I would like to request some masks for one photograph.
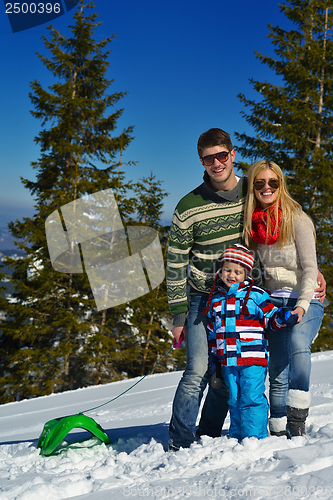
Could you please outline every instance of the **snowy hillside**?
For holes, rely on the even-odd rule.
[[[173,397],[181,372],[149,376],[128,392],[108,405],[87,413],[104,428],[112,441],[112,445],[103,445],[84,430],[73,430],[55,456],[43,457],[35,447],[45,422],[58,417],[74,414],[99,405],[128,389],[137,379],[84,389],[0,406],[0,500],[56,500],[72,498],[90,500],[113,500],[129,498],[167,499],[244,498],[266,499],[277,498],[304,498],[333,499],[333,351],[312,355],[312,402],[307,425],[308,436],[290,439],[270,437],[264,440],[247,439],[241,444],[227,437],[228,419],[222,437],[217,439],[204,438],[202,444],[195,444],[189,449],[173,453],[166,452],[169,422]],[[67,442],[77,440],[70,446]]]

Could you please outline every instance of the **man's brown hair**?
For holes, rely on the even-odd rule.
[[[198,140],[197,146],[199,157],[202,158],[204,149],[216,146],[221,146],[226,147],[230,152],[233,148],[229,134],[221,129],[217,128],[212,128],[207,131],[201,134]]]

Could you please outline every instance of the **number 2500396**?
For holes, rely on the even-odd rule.
[[[32,14],[55,13],[57,14],[61,12],[61,7],[59,2],[54,4],[50,3],[41,3],[43,2],[35,3],[20,3],[16,2],[14,3],[6,3],[6,13],[9,14],[21,14],[21,13],[25,14],[29,13]]]

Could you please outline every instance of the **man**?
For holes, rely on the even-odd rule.
[[[174,316],[173,336],[178,341],[182,333],[187,346],[187,362],[185,371],[176,392],[173,405],[173,412],[169,430],[170,434],[169,450],[176,450],[182,447],[189,447],[195,438],[195,425],[203,392],[208,382],[207,365],[208,346],[207,341],[206,318],[202,313],[220,263],[219,259],[226,248],[235,243],[240,243],[243,229],[243,216],[246,193],[246,179],[236,177],[233,166],[235,154],[229,134],[218,128],[213,128],[202,134],[198,141],[198,151],[200,160],[205,170],[204,183],[185,196],[176,207],[170,232],[167,269],[167,284],[170,309]],[[220,389],[210,390],[206,399],[197,435],[205,434],[214,437],[220,436],[223,423],[228,411],[228,391],[224,381]],[[187,295],[188,285],[190,303],[189,308]]]
[[[228,133],[218,128],[213,128],[200,135],[198,142],[198,152],[200,160],[205,170],[203,183],[180,200],[175,210],[170,232],[167,268],[167,286],[170,311],[174,316],[172,333],[176,341],[183,335],[187,348],[187,364],[174,398],[172,416],[169,428],[170,439],[169,450],[175,451],[182,447],[189,447],[195,439],[196,422],[203,393],[209,379],[207,368],[208,363],[207,324],[206,316],[202,315],[216,272],[220,266],[220,258],[226,248],[236,243],[242,243],[243,216],[247,187],[247,178],[239,178],[235,175],[233,164],[235,153]],[[203,407],[197,435],[220,436],[222,427],[228,411],[228,391],[224,381],[219,389],[210,389]],[[260,271],[257,264],[252,274],[256,284],[260,283]],[[321,274],[321,296],[323,301],[325,294],[325,281]]]

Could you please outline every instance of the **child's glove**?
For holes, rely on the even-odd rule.
[[[209,356],[208,370],[210,377],[210,387],[213,389],[220,389],[220,388],[222,384],[222,380],[221,365],[218,360],[216,356],[212,353],[210,353]]]
[[[293,309],[291,308],[286,307],[282,307],[278,309],[277,314],[277,319],[278,323],[282,324],[286,324],[286,325],[291,327],[295,325],[297,323],[298,319],[298,315],[296,314],[291,314],[291,313]]]

